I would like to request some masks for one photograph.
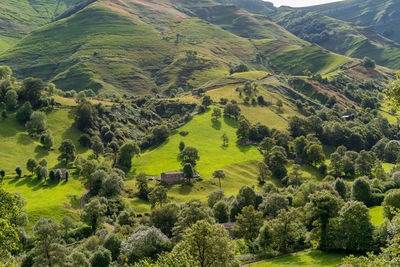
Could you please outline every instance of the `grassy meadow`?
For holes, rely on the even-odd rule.
[[[371,220],[374,226],[378,226],[383,222],[385,218],[384,219],[383,207],[381,206],[376,206],[369,209],[369,211],[371,216]]]
[[[29,158],[34,158],[37,160],[44,158],[47,160],[49,169],[55,168],[59,164],[57,158],[59,154],[58,149],[63,139],[70,139],[74,142],[78,153],[86,157],[90,154],[90,151],[80,146],[77,140],[82,133],[72,126],[73,120],[73,116],[70,109],[60,109],[47,114],[47,127],[52,132],[54,139],[53,151],[46,151],[41,145],[39,141],[39,137],[35,138],[30,137],[26,131],[23,125],[16,121],[15,114],[11,114],[7,119],[0,121],[0,137],[2,149],[0,151],[0,167],[6,171],[6,178],[2,184],[9,192],[18,192],[27,202],[26,208],[30,222],[28,229],[33,226],[40,217],[53,217],[58,220],[67,215],[77,216],[76,208],[79,208],[79,199],[84,191],[84,187],[76,177],[71,177],[68,182],[44,184],[44,182],[31,177],[15,179],[15,170],[16,166],[20,166],[23,171],[23,175],[31,175],[26,169],[26,163]]]
[[[335,253],[328,253],[317,250],[309,250],[311,251],[306,251],[295,253],[289,255],[276,258],[268,260],[254,264],[248,265],[254,267],[279,267],[283,266],[292,267],[298,267],[302,266],[313,267],[321,266],[326,267],[331,267],[340,266],[343,261],[342,259],[346,256],[345,254]]]

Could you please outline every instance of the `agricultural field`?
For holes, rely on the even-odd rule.
[[[316,250],[312,250],[308,251],[300,252],[285,256],[284,256],[265,261],[250,265],[248,266],[255,267],[280,267],[284,266],[291,267],[301,267],[299,266],[315,267],[319,266],[324,267],[333,267],[341,265],[343,261],[341,260],[347,255],[338,253],[329,253]]]

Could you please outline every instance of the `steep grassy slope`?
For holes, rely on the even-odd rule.
[[[397,42],[400,42],[400,30],[397,28],[400,21],[400,2],[396,0],[376,0],[372,1],[356,0],[346,0],[328,4],[305,8],[303,10],[312,11],[317,11],[328,16],[353,23],[357,25],[366,26],[374,26],[377,32]]]
[[[55,83],[59,88],[80,90],[88,88],[116,93],[140,94],[161,92],[175,88],[182,88],[188,90],[201,86],[208,81],[228,74],[230,66],[244,63],[256,70],[268,70],[298,75],[309,69],[317,73],[324,73],[343,64],[349,59],[331,53],[298,38],[263,16],[255,15],[231,5],[221,5],[211,0],[193,1],[174,0],[161,2],[152,0],[118,1],[105,0],[96,2],[82,9],[77,9],[77,13],[36,30],[0,57],[0,64],[10,65],[18,77],[36,76]],[[188,60],[186,51],[197,51],[197,58]],[[290,50],[289,56],[285,55]]]
[[[316,12],[309,12],[313,8],[297,9],[285,7],[277,8],[270,5],[270,3],[259,0],[245,0],[241,1],[235,0],[218,0],[221,2],[235,4],[251,12],[268,16],[280,25],[300,38],[310,42],[315,43],[333,52],[351,57],[360,58],[368,56],[374,59],[378,64],[394,68],[400,68],[400,44],[393,41],[377,33],[373,27],[365,27],[355,26],[351,23],[335,19]]]
[[[1,52],[9,48],[25,35],[37,27],[50,22],[69,8],[81,0],[37,0],[33,1],[25,0],[4,0],[0,2],[0,52]]]

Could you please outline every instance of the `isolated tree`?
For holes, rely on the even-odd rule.
[[[43,112],[37,111],[36,111],[32,113],[32,114],[29,121],[26,123],[26,127],[29,133],[32,134],[36,134],[40,133],[44,131],[46,127],[46,116]]]
[[[215,108],[214,107],[213,112],[211,116],[216,120],[220,119],[222,115],[222,113],[220,109],[219,108]]]
[[[87,134],[82,134],[79,139],[80,140],[78,140],[81,146],[86,147],[91,147],[91,143],[92,144],[90,136]]]
[[[367,68],[374,69],[376,65],[375,61],[368,57],[364,57],[363,62],[362,60],[362,65],[366,67]]]
[[[70,139],[65,139],[67,140],[63,140],[59,148],[60,155],[58,158],[59,161],[65,161],[65,164],[68,165],[68,163],[74,160],[75,158],[76,149],[74,144],[73,143]]]
[[[179,151],[182,152],[183,151],[185,147],[185,144],[182,140],[179,144]]]
[[[186,163],[183,168],[183,173],[184,171],[185,176],[189,181],[193,178],[195,173],[194,172],[192,165],[190,163]]]
[[[120,150],[118,159],[117,164],[116,166],[122,170],[126,173],[131,169],[132,165],[132,160],[134,156],[139,154],[140,153],[140,149],[136,142],[130,142],[123,145]]]
[[[4,120],[8,117],[6,109],[5,111],[4,109],[1,113],[2,120]]]
[[[0,66],[0,80],[10,79],[12,75],[12,71],[10,67],[8,66]]]
[[[342,200],[337,197],[327,190],[323,190],[315,193],[310,196],[310,202],[306,205],[305,210],[309,213],[311,217],[319,221],[320,225],[320,237],[319,248],[322,250],[327,250],[329,247],[328,239],[329,227],[329,219],[337,216],[338,213],[342,205]]]
[[[54,143],[54,139],[50,131],[47,131],[47,132],[41,135],[40,140],[41,144],[43,145],[46,150],[50,150]]]
[[[267,165],[263,162],[258,162],[257,165],[258,170],[259,174],[259,176],[257,177],[260,184],[264,184],[266,180],[270,179],[272,175],[272,173],[269,169]]]
[[[28,160],[26,166],[27,170],[31,172],[32,176],[33,174],[33,173],[38,164],[36,160],[31,158],[29,159]]]
[[[46,180],[48,176],[48,168],[46,167],[40,167],[40,172],[39,170],[40,176],[40,178],[44,178],[42,179]]]
[[[98,226],[101,222],[103,218],[104,213],[106,209],[105,205],[100,202],[98,198],[92,198],[89,203],[86,204],[83,212],[81,216],[82,220],[83,221],[88,224],[92,228],[92,232],[95,233]]]
[[[236,216],[236,220],[237,224],[234,229],[235,233],[239,236],[244,238],[245,240],[250,241],[254,241],[257,237],[259,233],[259,231],[263,224],[263,213],[254,209],[254,206],[250,205],[243,208],[240,214]]]
[[[94,106],[88,101],[85,100],[80,102],[78,106],[76,108],[76,113],[75,122],[77,126],[81,131],[85,131],[86,129],[90,129],[97,125],[97,112]]]
[[[213,175],[214,178],[218,179],[219,183],[219,187],[221,191],[222,190],[221,181],[221,179],[224,179],[225,177],[226,176],[224,171],[222,170],[217,170],[215,171],[214,171],[212,175]]]
[[[201,158],[200,157],[198,154],[198,150],[194,147],[188,146],[184,148],[184,149],[180,154],[180,156],[181,162],[183,166],[188,163],[192,165],[193,167],[196,166],[197,161]]]
[[[221,137],[221,138],[223,141],[223,145],[224,147],[228,145],[229,141],[229,139],[226,133],[224,133]]]
[[[236,133],[239,140],[245,140],[249,139],[250,134],[250,130],[251,126],[247,119],[241,119],[238,124],[238,128]]]
[[[167,188],[164,188],[166,187],[159,185],[161,186],[157,186],[148,194],[148,198],[152,208],[156,207],[158,204],[161,208],[164,203],[167,203]]]
[[[18,95],[16,91],[12,89],[13,90],[8,90],[6,94],[5,93],[4,101],[6,105],[7,110],[11,111],[15,110],[18,104]]]
[[[28,121],[29,121],[33,112],[32,110],[32,106],[31,106],[30,102],[25,102],[18,110],[16,114],[16,117],[19,122],[23,124],[24,124]]]
[[[280,112],[282,107],[283,107],[283,103],[282,100],[279,99],[276,104],[279,110]]]
[[[6,173],[4,169],[1,169],[0,172],[0,176],[3,181],[4,178]]]
[[[189,229],[185,235],[181,245],[178,245],[178,248],[186,248],[192,257],[198,262],[198,266],[204,267],[209,266],[234,266],[235,258],[234,250],[228,234],[224,228],[220,225],[213,225],[206,221],[201,220],[196,223]]]
[[[17,166],[19,167],[16,167],[15,171],[16,171],[18,178],[20,178],[22,174],[22,170],[21,167]]]

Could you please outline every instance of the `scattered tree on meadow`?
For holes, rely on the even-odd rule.
[[[206,95],[205,95],[202,100],[202,106],[203,106],[207,108],[208,108],[208,106],[212,105],[212,100],[210,96]]]
[[[19,179],[20,177],[21,179],[22,171],[21,167],[17,166],[15,170]]]
[[[1,169],[0,172],[0,176],[3,181],[4,178],[6,173],[4,169]]]
[[[54,143],[54,139],[50,131],[46,131],[48,132],[42,134],[40,138],[40,142],[44,147],[46,150],[50,150],[52,147]]]
[[[16,117],[19,122],[23,124],[24,124],[29,121],[33,112],[32,107],[30,103],[31,102],[25,102],[18,110],[16,114]]]
[[[74,160],[75,160],[75,156],[76,150],[75,146],[73,143],[70,139],[65,139],[67,140],[63,140],[59,148],[59,152],[61,153],[58,158],[59,161],[65,161],[65,164],[68,165],[68,163]]]
[[[222,170],[217,170],[215,171],[214,171],[212,175],[213,175],[214,178],[218,179],[219,183],[219,187],[221,191],[222,190],[221,181],[221,179],[224,179],[225,177],[226,176],[224,171]]]
[[[240,115],[241,111],[240,107],[237,104],[229,103],[225,106],[224,111],[224,115],[228,117],[234,117],[232,118],[237,119]]]
[[[182,152],[183,151],[185,147],[185,144],[182,140],[179,144],[179,151]]]
[[[148,180],[145,174],[141,173],[136,178],[136,184],[138,191],[137,195],[140,199],[144,200],[148,200],[148,195],[151,190],[148,185]]]
[[[191,164],[191,166],[195,167],[197,162],[200,158],[200,156],[198,155],[198,151],[195,147],[189,146],[188,146],[184,148],[184,149],[180,154],[181,163],[184,167],[187,163]]]
[[[229,139],[226,133],[224,133],[221,137],[221,138],[223,141],[223,146],[226,147],[228,145],[229,141]]]
[[[148,198],[152,208],[156,207],[158,204],[161,208],[164,203],[167,203],[167,188],[164,188],[166,187],[159,185],[161,186],[157,186],[148,194]]]
[[[195,173],[191,164],[190,163],[186,163],[183,168],[183,173],[184,171],[185,176],[189,181],[194,177]]]
[[[214,107],[213,112],[211,116],[216,120],[220,119],[222,115],[222,113],[220,109],[219,108],[215,108]]]
[[[46,127],[46,115],[42,112],[38,111],[34,111],[36,112],[33,112],[30,118],[30,122],[29,120],[26,124],[27,131],[32,135],[33,134],[38,134],[44,131]]]
[[[140,153],[140,149],[137,143],[131,142],[130,142],[123,145],[120,150],[118,160],[116,166],[122,170],[126,173],[131,169],[132,165],[132,160],[134,156],[139,154]]]
[[[16,91],[14,90],[8,90],[6,94],[5,93],[4,101],[6,105],[7,110],[12,111],[16,109],[18,104],[18,95]]]

